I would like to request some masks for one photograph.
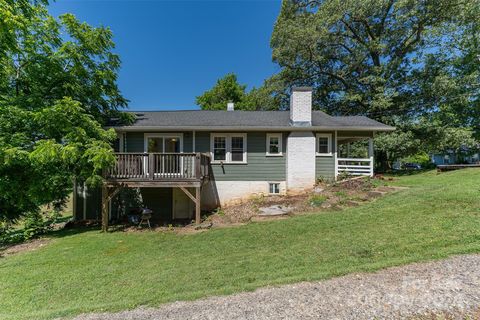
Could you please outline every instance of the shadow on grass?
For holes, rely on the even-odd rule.
[[[382,173],[382,175],[387,176],[395,177],[408,176],[412,176],[425,173],[428,172],[435,170],[431,168],[427,169],[415,170],[393,170]]]
[[[92,226],[74,226],[48,232],[43,236],[54,238],[60,238],[67,237],[92,231],[96,231],[101,232],[101,227],[96,225]]]

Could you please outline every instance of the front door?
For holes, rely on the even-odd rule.
[[[181,189],[177,188],[173,188],[173,219],[188,219],[192,218],[193,214],[193,202]]]

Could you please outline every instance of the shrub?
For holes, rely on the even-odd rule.
[[[40,212],[36,211],[27,214],[24,221],[24,227],[23,232],[24,236],[24,240],[28,240],[38,236],[45,233],[48,229],[48,224]]]
[[[412,156],[404,158],[402,160],[403,163],[417,163],[421,165],[423,169],[424,168],[429,168],[433,166],[432,162],[428,154],[424,152],[420,152]]]
[[[225,215],[225,211],[220,207],[217,208],[213,210],[213,214],[216,214],[220,216],[224,216]]]
[[[312,195],[309,199],[309,204],[314,207],[317,207],[321,205],[327,200],[327,196],[323,195]]]
[[[317,185],[320,184],[329,184],[334,182],[335,180],[334,178],[321,176],[316,179],[316,183]]]

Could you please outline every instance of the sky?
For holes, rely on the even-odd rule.
[[[237,74],[239,82],[251,88],[262,84],[263,80],[280,70],[271,60],[270,39],[274,24],[280,10],[280,0],[194,1],[172,1],[152,0],[148,1],[128,0],[58,0],[50,4],[49,10],[52,15],[57,16],[64,13],[72,13],[78,18],[94,26],[109,26],[113,32],[116,45],[115,52],[119,54],[122,61],[118,84],[123,95],[130,100],[129,106],[130,110],[163,110],[196,109],[195,97],[212,87],[218,79],[231,72]]]

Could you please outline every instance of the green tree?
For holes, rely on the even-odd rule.
[[[420,106],[415,93],[416,80],[427,72],[425,60],[441,54],[442,41],[455,35],[464,37],[466,23],[479,24],[474,15],[464,16],[464,11],[478,12],[479,1],[449,0],[431,1],[393,0],[320,0],[316,1],[298,0],[285,0],[275,26],[271,41],[273,52],[273,60],[281,66],[281,78],[287,85],[285,89],[292,85],[310,85],[314,87],[316,105],[334,114],[364,114],[379,120],[390,123],[395,121],[394,117],[402,118],[419,113],[432,105]]]
[[[118,56],[112,52],[114,45],[111,31],[107,28],[95,28],[80,22],[71,13],[56,19],[48,14],[45,2],[11,1],[0,0],[0,38],[2,42],[0,49],[0,159],[0,220],[15,220],[28,213],[37,211],[41,205],[62,203],[71,191],[74,179],[97,185],[101,179],[101,170],[112,164],[114,160],[111,145],[116,133],[102,129],[106,119],[127,105],[127,101],[121,94],[116,83],[120,61]]]
[[[196,102],[202,109],[211,110],[225,110],[228,102],[232,102],[237,104],[241,102],[245,99],[245,93],[246,85],[242,85],[238,83],[236,74],[230,73],[218,80],[214,87],[196,98]]]
[[[437,148],[438,142],[444,140],[445,133],[466,132],[473,127],[478,138],[480,134],[479,76],[480,36],[478,15],[480,11],[480,1],[447,0],[431,1],[397,0],[368,0],[364,1],[348,0],[284,0],[272,35],[271,42],[273,60],[280,65],[281,70],[273,80],[281,90],[276,93],[285,96],[291,86],[298,85],[308,85],[314,88],[314,107],[335,115],[346,115],[361,114],[395,126],[400,132],[378,137],[377,147],[379,158],[386,163],[393,157],[406,155],[419,150],[415,143],[425,151]],[[425,137],[425,132],[436,136]],[[470,143],[465,136],[464,142]]]
[[[214,87],[196,98],[196,104],[205,110],[226,110],[227,102],[234,102],[236,110],[261,110],[276,109],[276,101],[272,95],[272,90],[266,85],[262,86],[258,88],[254,88],[248,92],[246,92],[246,85],[239,84],[236,75],[232,73],[230,73],[218,80]]]

